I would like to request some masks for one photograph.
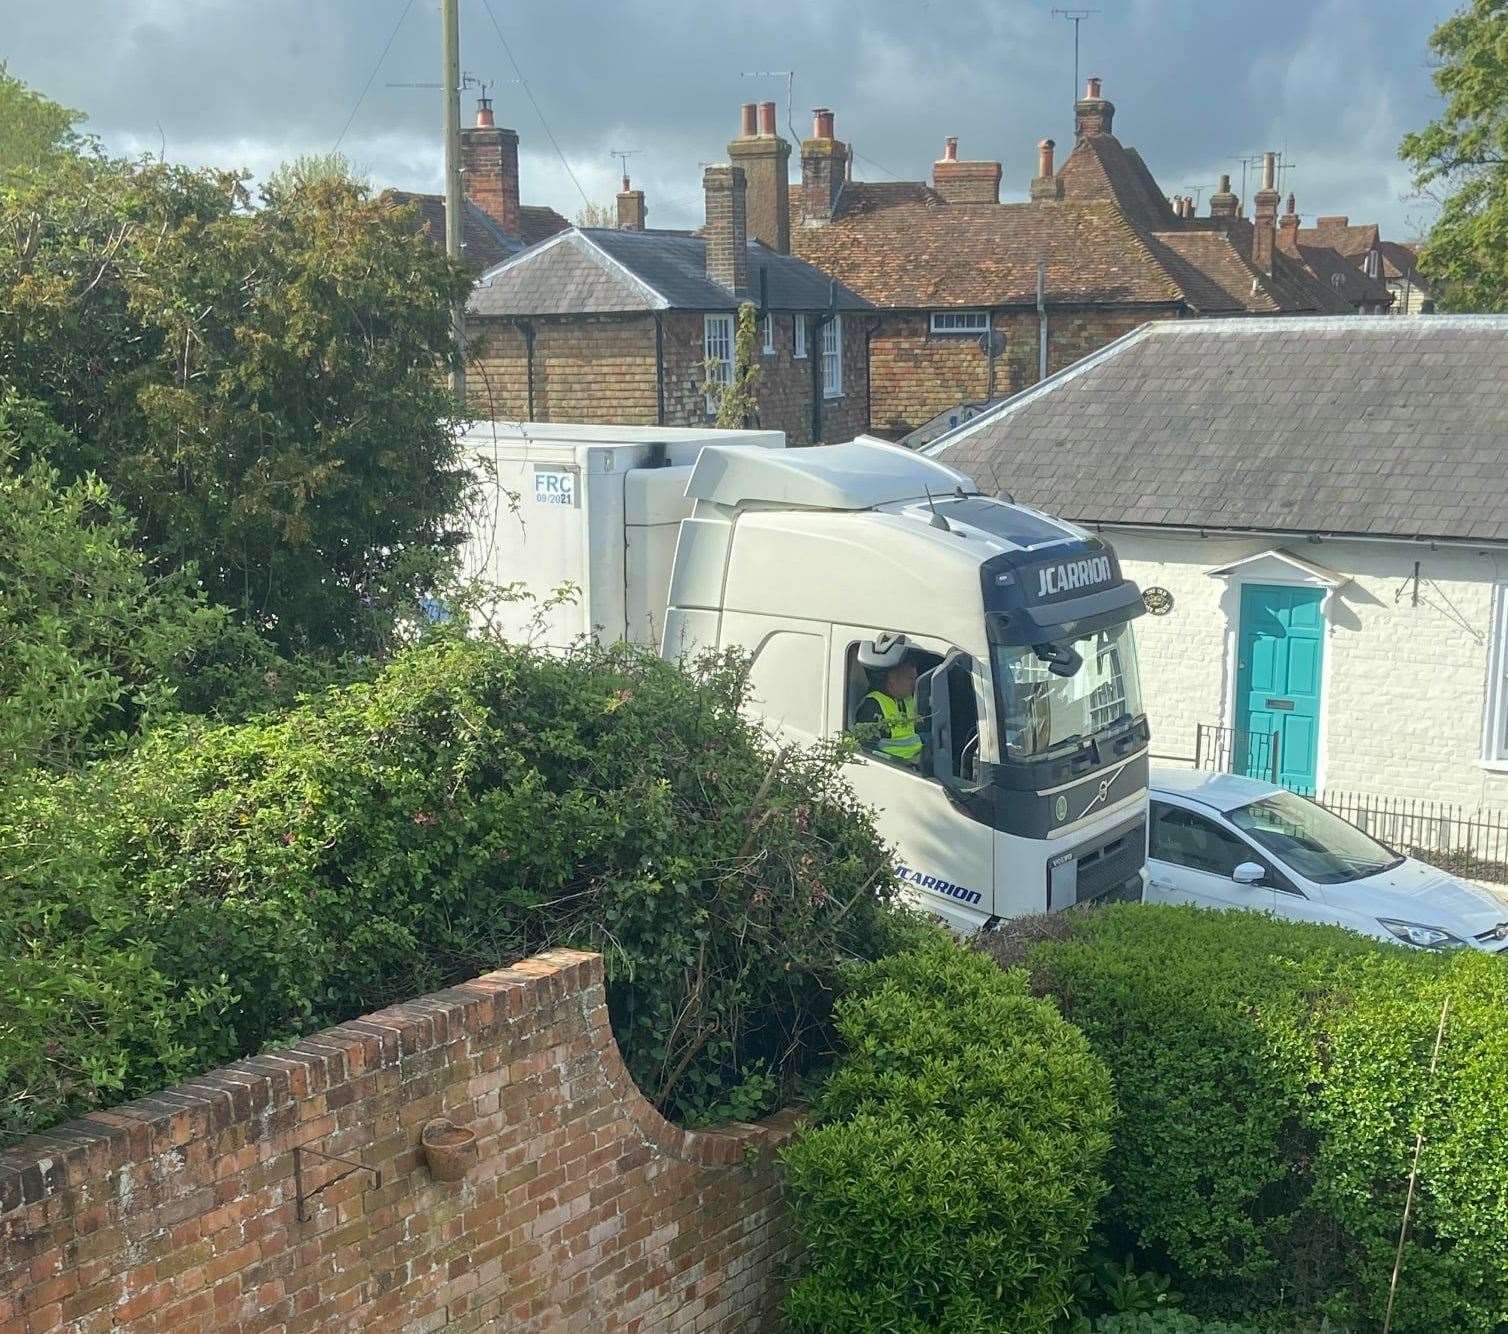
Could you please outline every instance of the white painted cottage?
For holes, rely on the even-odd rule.
[[[928,449],[992,490],[1103,532],[1142,588],[1152,614],[1136,622],[1154,753],[1279,777],[1298,790],[1454,802],[1470,808],[1508,808],[1508,316],[1434,316],[1199,320],[1150,323],[944,437]]]

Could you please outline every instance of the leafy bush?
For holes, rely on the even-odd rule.
[[[738,663],[708,659],[698,681],[645,652],[586,648],[563,660],[519,649],[441,637],[401,654],[370,683],[332,690],[294,711],[234,727],[189,723],[150,735],[132,754],[65,780],[30,785],[0,815],[0,1102],[12,1130],[43,1124],[108,1099],[139,1095],[182,1075],[562,943],[604,952],[617,1037],[640,1088],[680,1117],[726,1104],[750,1114],[766,1107],[829,1041],[830,1010],[840,963],[886,949],[892,885],[887,852],[838,775],[836,752],[769,751],[738,711],[744,679]]]
[[[1094,1334],[1259,1334],[1258,1326],[1215,1319],[1205,1319],[1177,1311],[1146,1311],[1113,1314],[1102,1317],[1093,1323]]]
[[[946,940],[934,942],[858,969],[837,1014],[844,1055],[816,1102],[816,1126],[784,1150],[797,1221],[810,1267],[789,1296],[786,1315],[796,1331],[947,1330],[951,1331],[1046,1330],[1064,1309],[1103,1187],[1098,1169],[1109,1146],[1110,1092],[1106,1070],[1051,1004],[1029,996],[1023,974],[1008,974]]]
[[[1106,1221],[1151,1257],[1161,1257],[1191,1301],[1216,1314],[1249,1315],[1282,1308],[1302,1320],[1322,1314],[1376,1328],[1386,1300],[1416,1132],[1423,1125],[1426,1138],[1394,1322],[1395,1330],[1488,1330],[1508,1323],[1508,1270],[1502,1244],[1508,1233],[1508,971],[1503,961],[1474,951],[1440,954],[1381,945],[1338,929],[1278,922],[1253,914],[1128,905],[1077,917],[1068,938],[1036,944],[1030,957],[1035,984],[1055,995],[1112,1070],[1119,1108]],[[1452,1005],[1439,1072],[1432,1082],[1427,1070],[1443,1000]]]

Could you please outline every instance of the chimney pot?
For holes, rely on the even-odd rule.
[[[831,109],[820,107],[813,110],[813,139],[820,140],[832,140],[835,136],[835,118],[834,113]]]
[[[1091,76],[1087,79],[1085,97],[1089,99],[1099,99],[1101,96],[1102,81],[1100,77]]]
[[[1263,156],[1263,168],[1262,187],[1264,191],[1275,190],[1276,153],[1268,150]]]
[[[754,137],[757,132],[757,104],[750,102],[741,105],[740,128],[740,137]]]
[[[1038,177],[1048,177],[1054,175],[1054,155],[1055,143],[1051,138],[1040,140],[1038,146],[1039,158],[1038,167]]]
[[[957,136],[950,136],[945,139],[945,147],[943,156],[943,160],[951,162],[957,160],[957,152],[958,140]]]
[[[776,120],[776,103],[772,101],[767,101],[760,104],[758,110],[758,131],[761,136],[773,136],[777,135]]]
[[[492,128],[495,124],[494,115],[490,99],[486,97],[479,97],[477,103],[475,126],[481,128]]]
[[[1210,217],[1220,219],[1232,219],[1239,215],[1240,202],[1230,189],[1230,174],[1221,174],[1219,182],[1219,189],[1210,197]]]
[[[1115,108],[1111,102],[1101,96],[1102,80],[1097,77],[1090,77],[1087,82],[1085,96],[1075,104],[1076,120],[1076,141],[1087,136],[1111,133]]]
[[[1029,191],[1032,201],[1043,200],[1061,199],[1063,195],[1062,184],[1054,174],[1054,157],[1055,141],[1050,138],[1046,138],[1038,142],[1038,175],[1031,181]]]

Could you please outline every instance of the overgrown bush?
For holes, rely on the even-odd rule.
[[[889,937],[890,861],[868,818],[839,779],[836,751],[770,751],[738,711],[745,678],[737,662],[707,659],[697,680],[643,651],[583,649],[562,660],[518,648],[440,638],[401,654],[371,682],[332,690],[302,707],[235,727],[189,723],[151,735],[130,756],[21,791],[0,814],[0,1109],[11,1132],[151,1090],[185,1074],[562,943],[604,952],[616,1035],[639,1086],[666,1111],[684,1117],[732,1106],[747,1115],[763,1110],[829,1041],[830,1009],[841,962],[880,953]]]
[[[1053,994],[1111,1068],[1119,1107],[1106,1222],[1171,1272],[1190,1303],[1213,1314],[1245,1316],[1286,1309],[1298,1321],[1325,1315],[1370,1329],[1381,1325],[1417,1130],[1426,1135],[1393,1327],[1399,1331],[1491,1330],[1508,1325],[1508,1112],[1508,971],[1503,960],[1472,951],[1441,954],[1382,945],[1338,929],[1279,922],[1255,914],[1127,905],[1077,917],[1067,938],[1037,943],[1029,956],[1036,986]],[[1428,1066],[1445,997],[1452,1004],[1438,1074],[1431,1080]]]
[[[1065,1308],[1103,1186],[1099,1168],[1109,1146],[1110,1090],[1105,1068],[1051,1004],[1029,996],[1024,975],[1003,973],[983,958],[943,939],[858,969],[837,1014],[844,1055],[816,1102],[816,1127],[795,1140],[784,1155],[809,1269],[788,1298],[787,1317],[796,1331],[1028,1331],[1048,1329]]]
[[[1104,1316],[1093,1322],[1093,1334],[1260,1334],[1259,1326],[1216,1319],[1205,1319],[1177,1311],[1120,1313]]]

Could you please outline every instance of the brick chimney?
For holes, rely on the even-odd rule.
[[[933,187],[949,204],[999,203],[999,190],[1002,174],[1002,164],[997,161],[960,161],[957,157],[957,137],[950,137],[945,140],[944,156],[933,164]]]
[[[622,179],[622,188],[616,197],[617,207],[617,225],[620,230],[645,230],[647,211],[644,191],[631,189],[630,178],[625,174]]]
[[[1349,225],[1349,215],[1321,215],[1316,217],[1314,225],[1319,228],[1345,227]]]
[[[812,137],[802,142],[803,221],[806,226],[821,225],[830,221],[847,175],[848,165],[848,147],[834,137],[834,112],[826,108],[816,108],[813,113],[814,119]]]
[[[746,180],[748,226],[750,235],[778,253],[790,253],[789,163],[791,144],[776,132],[776,103],[767,102],[757,105],[750,102],[741,108],[741,133],[728,145],[733,164],[742,168]]]
[[[508,235],[518,237],[521,231],[518,155],[518,135],[514,130],[496,126],[490,99],[483,97],[478,99],[475,125],[461,130],[461,162],[464,193],[469,200],[480,208]]]
[[[1063,199],[1063,185],[1054,173],[1054,157],[1055,141],[1049,138],[1041,140],[1038,145],[1038,167],[1037,174],[1030,183],[1030,198],[1035,201]]]
[[[748,295],[748,272],[746,182],[742,168],[735,165],[714,165],[704,169],[706,273],[709,279],[739,296]]]
[[[1111,102],[1101,96],[1101,78],[1091,77],[1087,80],[1085,96],[1075,104],[1076,120],[1076,141],[1085,137],[1101,134],[1111,134],[1115,107]]]
[[[1263,154],[1262,186],[1254,195],[1254,233],[1252,258],[1254,265],[1264,273],[1272,273],[1276,231],[1277,210],[1280,196],[1275,186],[1276,154],[1270,151]]]
[[[1297,235],[1300,225],[1300,218],[1296,211],[1296,203],[1294,195],[1290,193],[1287,198],[1285,211],[1279,219],[1280,247],[1289,253],[1297,250]]]
[[[1210,218],[1227,220],[1236,218],[1240,212],[1240,199],[1231,191],[1231,179],[1229,174],[1221,174],[1219,182],[1219,188],[1210,198]]]

